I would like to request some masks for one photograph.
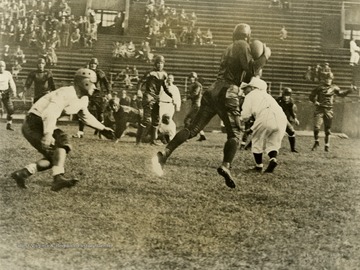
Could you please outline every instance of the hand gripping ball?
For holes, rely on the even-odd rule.
[[[252,56],[255,60],[259,58],[264,52],[264,44],[259,40],[252,40],[251,45],[250,43],[251,54]]]

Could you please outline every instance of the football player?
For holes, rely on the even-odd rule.
[[[184,120],[184,124],[186,128],[187,127],[191,124],[192,121],[195,117],[200,108],[203,89],[202,85],[198,80],[198,76],[196,72],[191,72],[189,76],[190,83],[186,99],[191,101],[191,106],[190,110],[186,116]],[[200,133],[200,137],[199,137],[198,141],[202,141],[206,140],[205,134],[203,130],[202,130],[198,133]]]
[[[245,132],[252,135],[252,144],[251,148],[253,153],[256,165],[253,169],[255,171],[261,172],[263,167],[262,157],[264,151],[267,153],[270,159],[269,164],[265,171],[265,172],[272,173],[277,165],[277,157],[286,128],[288,122],[285,114],[274,98],[266,92],[267,86],[266,82],[258,78],[254,77],[248,84],[243,83],[241,87],[246,95],[242,107],[241,117],[244,122],[252,118],[255,120],[250,128]]]
[[[266,63],[271,54],[271,50],[264,45],[263,53],[258,59],[254,60],[251,54],[249,43],[250,41],[251,30],[249,25],[241,23],[235,26],[233,33],[233,43],[226,48],[222,56],[216,81],[204,92],[199,110],[195,117],[189,126],[179,131],[174,138],[169,143],[163,151],[157,153],[157,163],[153,162],[154,168],[162,168],[174,150],[188,139],[197,135],[209,122],[217,114],[223,122],[226,130],[227,136],[223,151],[223,160],[217,171],[225,180],[225,184],[231,188],[235,188],[235,184],[234,179],[230,172],[231,164],[239,147],[240,135],[240,103],[239,98],[240,94],[240,84],[243,82],[249,82],[252,76],[257,75],[259,71]],[[159,175],[162,175],[160,170]]]
[[[331,130],[333,115],[333,104],[335,96],[344,97],[354,90],[356,90],[356,86],[352,85],[350,89],[346,90],[342,90],[336,85],[332,83],[334,76],[332,72],[324,72],[320,74],[320,84],[311,92],[309,96],[309,100],[315,104],[314,121],[314,139],[315,141],[311,151],[316,150],[320,146],[319,141],[319,132],[322,124],[324,123],[325,139],[325,145],[324,149],[327,153],[329,151],[330,143],[330,138]]]
[[[104,110],[106,106],[106,100],[111,98],[109,97],[112,93],[111,85],[104,71],[98,68],[99,62],[97,58],[91,58],[89,62],[89,69],[93,70],[96,74],[96,88],[93,95],[89,99],[89,111],[95,116],[98,121],[103,122],[103,118]],[[84,135],[84,125],[82,121],[79,121],[79,130],[76,135],[73,135],[74,138],[82,138]],[[95,135],[98,133],[95,131]],[[104,97],[107,96],[107,98]]]
[[[169,90],[166,81],[168,76],[164,70],[165,58],[161,55],[159,55],[154,58],[154,69],[149,72],[147,72],[139,82],[138,87],[138,92],[141,92],[142,85],[145,85],[142,102],[143,106],[143,114],[142,119],[137,131],[136,140],[136,144],[140,144],[146,136],[147,132],[147,128],[149,128],[149,132],[151,137],[150,144],[156,145],[157,131],[158,126],[160,121],[159,110],[159,98],[160,90],[163,89],[167,95],[172,98],[172,94]]]
[[[28,75],[25,84],[24,88],[24,92],[26,92],[31,86],[34,82],[34,103],[40,98],[44,95],[51,91],[53,91],[56,89],[52,73],[50,70],[45,70],[46,62],[44,58],[39,58],[37,62],[37,70],[31,71]]]
[[[73,86],[62,87],[43,96],[31,107],[26,117],[22,127],[22,132],[26,140],[37,150],[43,155],[42,159],[30,164],[19,170],[12,173],[12,177],[20,188],[26,188],[25,182],[27,178],[39,171],[43,171],[52,168],[53,180],[51,190],[56,191],[74,186],[78,180],[73,178],[69,179],[64,176],[65,169],[64,168],[66,157],[71,149],[69,138],[67,134],[56,126],[57,120],[64,111],[67,114],[78,114],[79,118],[87,125],[98,130],[106,137],[113,138],[113,130],[106,127],[95,118],[88,110],[89,97],[93,94],[96,88],[95,84],[97,80],[95,71],[89,69],[81,68],[75,73]]]
[[[7,120],[6,129],[11,131],[15,130],[12,127],[12,121],[13,117],[12,116],[14,112],[14,107],[12,99],[12,97],[16,97],[17,93],[16,85],[12,76],[11,72],[7,71],[6,68],[6,64],[4,61],[0,61],[0,88],[1,102],[2,102],[7,113]]]
[[[282,91],[282,95],[276,99],[276,100],[280,106],[283,110],[288,120],[286,131],[289,140],[291,151],[291,152],[298,153],[298,152],[295,147],[296,142],[295,137],[295,132],[294,125],[299,125],[299,121],[296,117],[296,106],[293,101],[291,96],[292,94],[292,89],[288,87],[284,87]]]

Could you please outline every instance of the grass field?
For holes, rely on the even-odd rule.
[[[68,175],[76,176],[81,180],[76,187],[55,193],[50,190],[51,172],[44,172],[32,177],[26,190],[18,189],[9,174],[41,156],[23,138],[20,132],[20,124],[15,125],[16,132],[6,132],[3,122],[0,131],[1,176],[0,183],[0,269],[315,269],[360,269],[360,140],[332,138],[331,152],[325,153],[322,146],[318,151],[311,153],[312,137],[298,137],[298,155],[290,152],[286,137],[279,157],[279,166],[273,174],[255,174],[245,170],[254,163],[250,151],[239,151],[233,166],[237,186],[234,190],[226,187],[222,178],[217,175],[216,169],[221,160],[225,134],[208,133],[208,140],[200,143],[193,140],[178,149],[168,161],[164,176],[159,179],[151,170],[151,156],[162,147],[143,146],[135,147],[134,138],[126,137],[118,144],[96,138],[88,128],[85,139],[73,140],[74,151],[68,157],[66,170]],[[61,126],[71,134],[76,132],[76,126]]]

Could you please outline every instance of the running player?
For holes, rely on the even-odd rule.
[[[169,143],[164,150],[157,153],[157,162],[153,163],[154,169],[160,166],[159,175],[162,175],[162,168],[173,151],[188,139],[197,135],[209,122],[215,115],[219,116],[223,122],[226,130],[227,136],[223,151],[223,160],[217,171],[225,180],[226,185],[231,188],[235,188],[235,184],[234,179],[230,172],[231,164],[239,147],[240,135],[240,104],[239,100],[240,92],[240,84],[243,82],[249,82],[252,77],[257,74],[266,63],[271,54],[271,50],[264,45],[264,52],[258,59],[254,60],[251,54],[249,43],[250,41],[251,30],[249,25],[241,23],[235,26],[233,33],[233,43],[226,48],[221,59],[217,80],[204,93],[199,111],[189,126],[179,131],[174,138]]]

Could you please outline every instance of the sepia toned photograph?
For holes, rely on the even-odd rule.
[[[172,270],[178,269],[217,270],[356,270],[360,268],[360,0],[319,0],[0,0],[0,270],[50,270],[77,269]]]

